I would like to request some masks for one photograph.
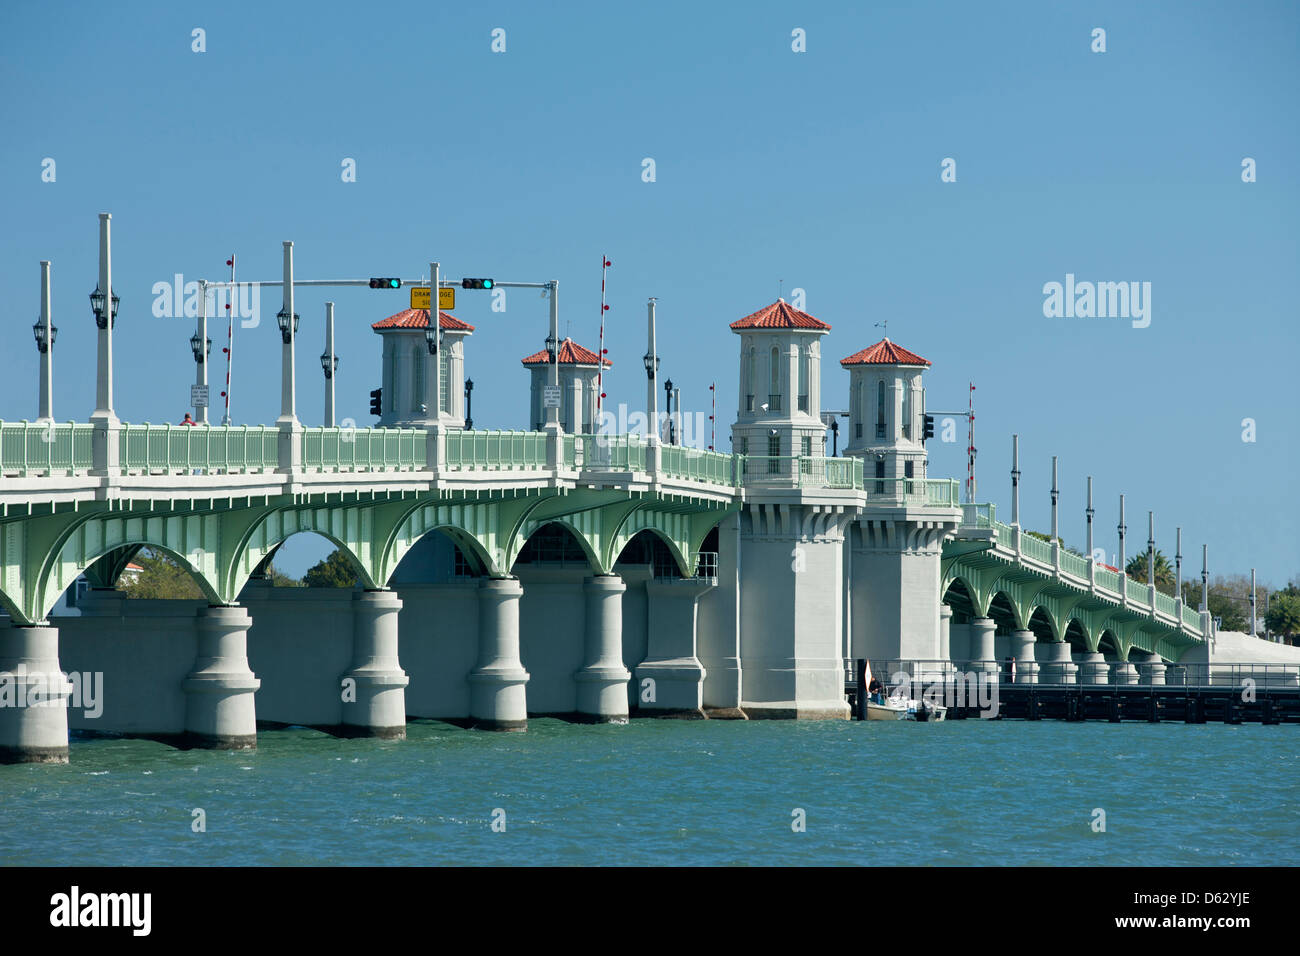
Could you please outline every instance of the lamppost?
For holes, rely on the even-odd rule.
[[[838,457],[838,435],[839,427],[837,419],[832,419],[831,426],[833,449],[833,453],[832,457]]]
[[[41,263],[41,315],[33,326],[33,331],[39,354],[41,355],[40,376],[39,415],[37,421],[53,422],[52,409],[52,353],[58,329],[52,323],[50,288],[50,262],[44,259]]]
[[[664,385],[666,396],[666,410],[668,433],[668,444],[676,444],[675,438],[673,414],[673,384],[671,379],[667,379]]]
[[[472,430],[472,393],[474,384],[472,379],[467,379],[464,388],[466,413],[465,422],[465,430]]]
[[[103,426],[115,427],[118,420],[113,410],[112,381],[112,333],[121,298],[112,292],[111,279],[111,214],[104,213],[99,215],[100,223],[100,247],[99,280],[94,291],[89,296],[98,331],[96,408],[91,421]],[[113,443],[105,440],[105,461],[111,460]]]
[[[659,435],[655,378],[660,362],[657,352],[655,320],[655,311],[656,299],[652,296],[648,301],[648,338],[647,351],[643,357],[643,363],[648,376],[647,395],[647,412],[649,419],[647,428],[649,445],[658,445]]]
[[[338,364],[338,358],[334,351],[334,302],[326,302],[326,342],[325,351],[321,354],[320,359],[325,378],[325,403],[324,426],[328,428],[335,427],[335,393],[334,374],[337,370]]]

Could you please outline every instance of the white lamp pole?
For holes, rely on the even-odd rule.
[[[40,263],[41,271],[41,308],[37,334],[37,341],[40,354],[39,397],[39,415],[37,421],[44,422],[52,422],[52,359],[55,334],[52,321],[50,269],[51,262],[43,259]]]
[[[92,416],[91,422],[114,426],[119,422],[113,408],[112,339],[114,316],[113,297],[111,283],[111,214],[102,212],[99,216],[100,228],[99,261],[99,279],[98,288],[104,297],[102,325],[98,332],[96,398],[96,408]]]
[[[324,427],[333,428],[335,424],[335,389],[334,374],[337,360],[335,356],[334,345],[334,302],[326,302],[326,340],[325,353],[323,365],[325,377],[325,394]]]
[[[198,348],[194,353],[196,364],[196,385],[206,387],[209,381],[208,372],[208,347],[206,307],[207,303],[207,281],[200,281],[200,299],[197,323]],[[201,424],[208,424],[208,411],[207,402],[202,405],[194,405],[195,421]]]

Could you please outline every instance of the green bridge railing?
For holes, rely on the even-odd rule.
[[[302,460],[305,470],[330,472],[339,471],[415,470],[427,467],[427,430],[414,428],[393,428],[371,429],[314,427],[303,430]]]
[[[184,473],[195,471],[234,473],[269,472],[278,468],[278,429],[274,426],[234,426],[224,427],[135,424],[124,423],[119,433],[120,466],[124,474],[143,473]]]
[[[453,430],[445,434],[445,467],[452,471],[496,471],[546,468],[547,462],[546,437],[543,432],[498,430],[488,431],[471,431]]]
[[[87,471],[92,467],[92,440],[93,426],[87,423],[21,422],[0,422],[0,475],[12,475],[18,477],[64,475]]]

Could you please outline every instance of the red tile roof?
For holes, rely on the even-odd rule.
[[[574,342],[567,336],[560,345],[558,363],[563,364],[597,365],[598,359],[596,353]],[[522,359],[522,364],[526,366],[548,363],[548,353],[544,349]],[[603,363],[606,368],[612,367],[612,362],[606,358]]]
[[[734,330],[762,328],[763,329],[800,329],[829,331],[831,326],[806,313],[793,308],[782,299],[730,324],[730,328]]]
[[[904,365],[920,365],[931,366],[930,362],[917,354],[891,342],[887,337],[879,342],[844,359],[840,363],[842,367],[871,364]]]
[[[401,329],[420,329],[427,328],[429,324],[429,309],[406,309],[371,325],[372,329],[379,330],[400,328]],[[472,332],[475,327],[445,312],[439,312],[440,327],[445,331],[459,331]]]

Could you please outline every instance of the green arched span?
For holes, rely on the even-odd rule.
[[[132,546],[145,546],[164,551],[173,557],[192,574],[203,593],[213,603],[222,603],[219,581],[219,554],[211,548],[219,519],[217,515],[137,516],[126,514],[93,515],[65,529],[42,562],[36,580],[31,610],[37,619],[44,620],[62,593],[94,562],[120,548]]]
[[[232,603],[261,562],[293,534],[309,532],[325,537],[343,551],[357,571],[362,585],[368,588],[378,587],[370,561],[372,549],[369,543],[373,525],[375,504],[277,508],[267,511],[241,535],[231,557],[226,578],[226,590]]]

